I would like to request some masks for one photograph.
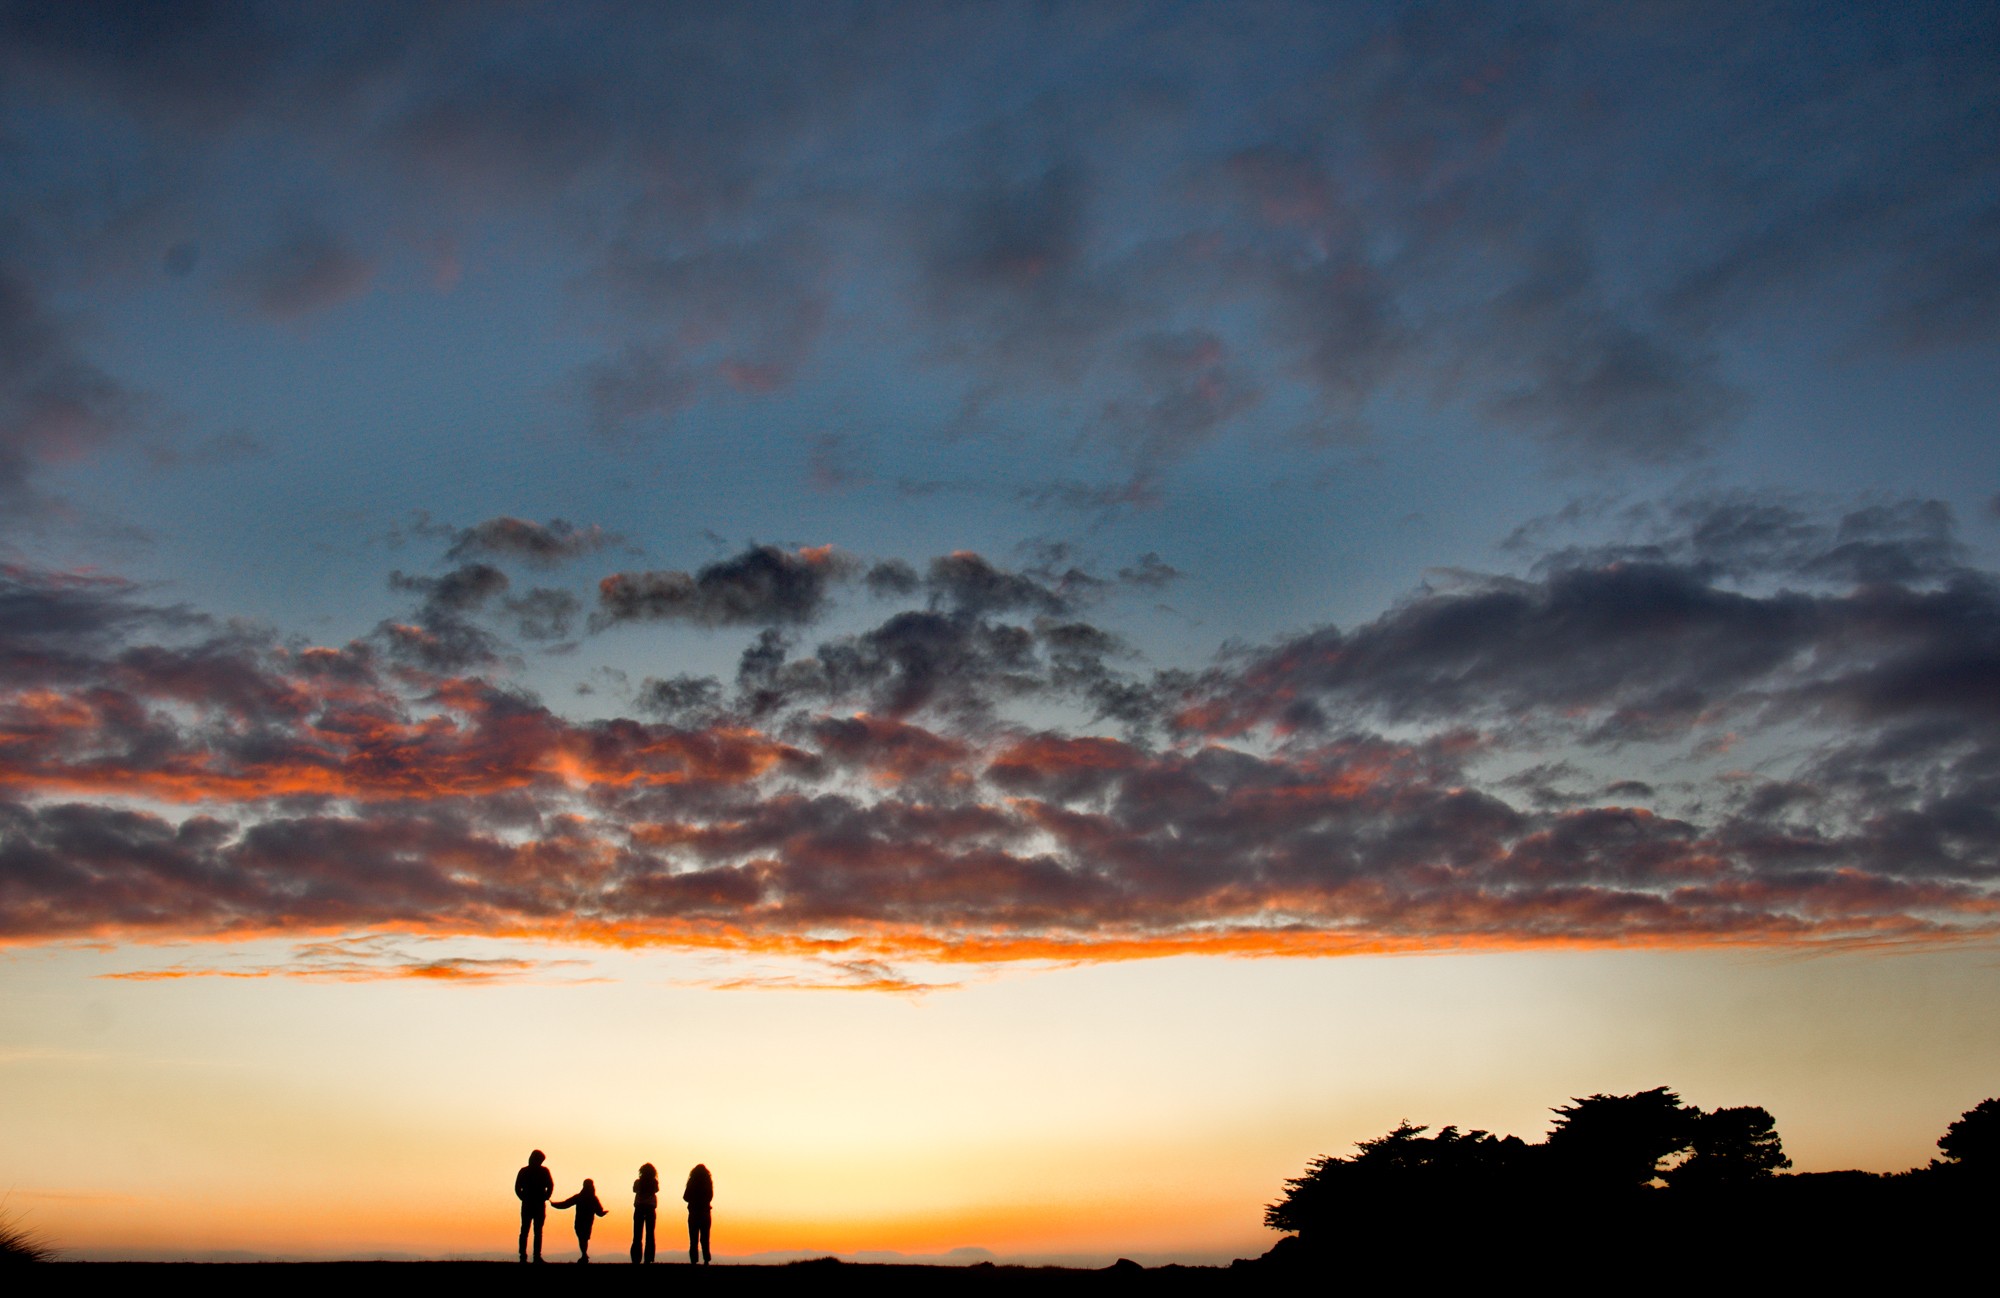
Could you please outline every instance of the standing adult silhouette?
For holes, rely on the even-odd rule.
[[[542,1263],[542,1244],[547,1204],[553,1193],[554,1185],[552,1175],[546,1167],[544,1152],[535,1149],[529,1156],[528,1164],[518,1171],[515,1182],[515,1193],[520,1201],[521,1221],[518,1249],[520,1262],[527,1262],[529,1235],[532,1227],[534,1249],[533,1261]]]
[[[696,1264],[698,1251],[700,1264],[710,1264],[711,1205],[714,1193],[712,1176],[704,1164],[697,1164],[690,1172],[683,1195],[688,1211],[689,1256],[691,1265]]]
[[[655,1258],[657,1204],[660,1185],[656,1169],[650,1162],[640,1166],[638,1178],[634,1182],[633,1229],[630,1256],[633,1264],[653,1263]]]

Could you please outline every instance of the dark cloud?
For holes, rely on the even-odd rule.
[[[1098,272],[1088,259],[1087,179],[1078,164],[1057,162],[1024,175],[989,174],[972,177],[963,188],[933,195],[918,217],[924,246],[920,306],[937,328],[943,356],[1006,372],[1019,367],[1035,378],[1075,379],[1107,335],[1114,337],[1123,315],[1115,281]]]
[[[1919,729],[1895,732],[1933,760],[1950,746],[1943,733],[1921,738],[1953,697],[1959,710],[1982,709],[1992,657],[1993,584],[1989,575],[1959,567],[1949,513],[1933,501],[1873,506],[1827,521],[1782,503],[1745,498],[1680,505],[1665,511],[1683,530],[1639,544],[1557,551],[1532,579],[1467,576],[1424,591],[1374,622],[1346,631],[1322,628],[1233,660],[1197,681],[1161,683],[1162,698],[1179,691],[1177,725],[1227,735],[1264,725],[1315,732],[1369,718],[1403,724],[1484,724],[1510,744],[1686,742],[1708,732],[1808,724],[1837,728],[1860,716],[1877,725],[1894,715]],[[1757,589],[1771,578],[1809,579],[1817,585]],[[1828,752],[1887,740],[1846,738]],[[1945,732],[1963,741],[1969,732],[1954,723]]]
[[[642,682],[634,701],[635,707],[641,712],[675,724],[707,725],[712,723],[723,714],[724,695],[721,683],[712,677],[697,677],[684,674],[667,679],[648,678]]]
[[[391,574],[389,584],[391,589],[423,596],[425,613],[436,614],[476,611],[510,587],[510,581],[504,572],[484,563],[466,563],[439,577],[412,576],[398,571]]]
[[[493,199],[520,199],[549,195],[602,157],[615,136],[613,124],[603,120],[608,104],[582,84],[529,66],[472,66],[456,77],[419,80],[384,137],[393,156],[426,182]]]
[[[1697,451],[1737,410],[1743,398],[1718,374],[1715,358],[1704,348],[1639,327],[1606,307],[1581,256],[1573,248],[1557,255],[1496,298],[1490,308],[1494,331],[1481,350],[1481,359],[1496,366],[1492,387],[1479,404],[1495,420],[1541,433],[1585,454],[1614,454],[1656,464],[1684,458]]]
[[[697,252],[661,250],[630,237],[613,243],[598,271],[602,294],[626,322],[662,340],[653,346],[654,369],[633,368],[634,395],[657,389],[692,401],[698,388],[720,387],[742,393],[765,394],[788,385],[818,339],[828,311],[827,292],[818,257],[804,240],[767,239],[752,245],[724,245]],[[601,425],[670,413],[666,400],[636,402],[632,416],[621,416],[614,402],[607,400],[593,407]]]
[[[596,524],[580,526],[558,517],[544,524],[500,515],[454,533],[446,557],[450,562],[480,557],[517,560],[551,568],[600,551],[619,539]]]
[[[788,551],[769,545],[753,545],[736,555],[705,566],[694,574],[671,570],[612,574],[599,582],[598,609],[591,622],[598,628],[634,621],[683,621],[707,627],[804,624],[816,620],[828,606],[830,586],[855,574],[859,563],[829,546]]]
[[[632,344],[615,355],[589,364],[575,376],[575,387],[590,429],[599,436],[611,440],[623,438],[642,426],[664,424],[696,400],[697,376],[670,347]]]
[[[536,587],[521,596],[507,599],[504,607],[516,620],[516,629],[523,638],[533,640],[556,640],[568,637],[582,612],[582,601],[573,593],[558,588]]]
[[[218,3],[172,3],[138,8],[95,0],[55,5],[19,0],[0,9],[1,42],[17,72],[71,79],[143,113],[163,112],[185,123],[206,125],[240,112],[269,90],[275,62],[284,56],[285,38],[260,5],[223,0]]]
[[[14,564],[0,565],[0,667],[7,685],[17,688],[74,681],[86,675],[125,638],[205,626],[208,619],[182,606],[164,607],[147,603],[134,583],[98,572],[67,573]]]
[[[1706,580],[1719,578],[1739,582],[1780,579],[1812,583],[1927,582],[1961,573],[1968,554],[1957,539],[1951,510],[1939,500],[1909,500],[1868,505],[1835,515],[1804,500],[1769,493],[1739,492],[1636,505],[1621,512],[1619,523],[1633,538],[1611,544],[1557,549],[1542,557],[1542,568],[1636,562],[1671,562]],[[1530,549],[1556,527],[1573,525],[1577,520],[1557,518],[1524,525],[1507,542],[1508,549]]]
[[[1263,399],[1261,386],[1245,367],[1231,359],[1226,342],[1207,329],[1143,335],[1131,344],[1128,364],[1131,389],[1105,402],[1102,423],[1124,445],[1127,458],[1139,468],[1135,482],[1147,482],[1149,469],[1176,463],[1195,449],[1219,435]]]
[[[905,597],[915,593],[922,583],[913,566],[903,560],[893,559],[875,563],[868,570],[863,579],[871,594],[879,598]]]
[[[1883,323],[1891,335],[1912,348],[1927,348],[1987,340],[2000,333],[2000,205],[1995,205],[1964,221],[1952,221],[1919,242],[1901,271],[1898,297],[1883,309]]]
[[[864,579],[878,595],[927,594],[927,608],[897,613],[864,632],[822,642],[807,656],[791,657],[792,640],[771,629],[745,651],[738,670],[736,707],[746,715],[762,717],[783,708],[805,705],[860,707],[897,718],[930,711],[971,722],[991,718],[1005,701],[1041,695],[1091,700],[1107,715],[1145,725],[1129,684],[1105,666],[1103,659],[1128,654],[1121,641],[1082,622],[1064,620],[1082,604],[1104,593],[1107,583],[1070,562],[1067,547],[1053,547],[1028,571],[1002,568],[974,552],[962,551],[933,559],[922,577],[902,560],[876,564]]]
[[[384,621],[376,633],[390,652],[429,671],[448,673],[494,666],[499,660],[501,647],[496,637],[471,619],[510,588],[510,581],[504,572],[488,564],[468,562],[437,577],[413,576],[397,571],[389,577],[389,588],[422,597],[411,621]],[[553,609],[531,595],[516,608],[526,626],[543,630]]]
[[[1118,571],[1119,580],[1129,585],[1143,589],[1160,589],[1180,579],[1184,574],[1164,561],[1157,553],[1148,552],[1141,555],[1133,564]]]
[[[933,559],[923,582],[934,603],[961,614],[977,616],[993,613],[1024,612],[1058,616],[1072,608],[1073,592],[1079,585],[1096,584],[1087,574],[1073,568],[1058,574],[1015,573],[998,567],[974,552],[962,551]]]
[[[137,426],[139,402],[135,395],[81,353],[65,328],[27,281],[0,262],[0,503],[17,512],[32,502],[31,475],[41,466],[80,458]]]
[[[930,708],[979,715],[1001,700],[1035,693],[1041,678],[1032,633],[1021,627],[935,611],[906,611],[861,634],[820,645],[814,658],[788,663],[781,672],[760,672],[754,680],[789,697],[854,700],[894,718]]]
[[[244,303],[277,320],[293,320],[319,312],[366,293],[378,269],[374,260],[354,251],[328,232],[315,228],[292,234],[245,262],[230,278],[231,289]]]

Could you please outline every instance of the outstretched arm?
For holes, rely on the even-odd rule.
[[[560,1201],[552,1203],[551,1206],[556,1209],[564,1209],[569,1208],[575,1205],[580,1197],[580,1193]]]

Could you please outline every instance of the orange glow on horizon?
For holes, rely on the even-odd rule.
[[[1660,932],[1608,937],[1557,933],[1531,938],[1478,934],[1417,936],[1359,929],[1336,932],[1298,928],[1222,927],[1197,932],[1055,936],[962,933],[945,936],[916,927],[880,925],[842,936],[757,931],[733,924],[597,924],[567,920],[545,926],[503,925],[484,930],[414,924],[369,926],[367,935],[526,941],[631,951],[656,950],[756,957],[900,961],[944,967],[991,966],[1030,963],[1059,967],[1133,962],[1189,956],[1258,960],[1576,951],[1804,950],[1826,952],[1889,949],[1918,950],[1958,946],[1995,936],[2000,924],[1947,927],[1875,919],[1866,925],[1751,927],[1726,933]],[[225,931],[189,935],[103,929],[55,942],[31,938],[0,938],[0,949],[97,943],[143,946],[172,942],[228,944],[275,938],[295,939],[355,936],[356,930],[337,926],[246,926]],[[200,977],[255,978],[281,976],[336,981],[418,978],[476,982],[511,976],[420,964],[407,968],[339,970],[303,969],[234,970],[195,968],[122,972],[100,976],[142,981]],[[895,976],[829,985],[827,989],[909,991],[923,986]],[[724,978],[711,985],[724,988],[759,986],[757,981]]]
[[[511,1253],[517,1224],[512,1203],[500,1194],[472,1207],[420,1201],[387,1205],[379,1199],[335,1200],[301,1214],[294,1204],[261,1196],[216,1204],[197,1216],[178,1198],[27,1190],[12,1195],[46,1233],[72,1251],[113,1250],[128,1254],[186,1250],[244,1251],[293,1256],[338,1256],[379,1251],[438,1257]],[[716,1212],[716,1253],[723,1260],[772,1253],[856,1254],[864,1251],[938,1256],[954,1249],[979,1248],[1001,1255],[1102,1252],[1106,1238],[1121,1240],[1123,1249],[1257,1253],[1271,1243],[1234,1200],[1201,1203],[1088,1200],[960,1206],[874,1215],[786,1215]],[[630,1209],[608,1177],[597,1186],[610,1214],[599,1220],[592,1239],[594,1259],[623,1264],[630,1228]],[[544,1253],[553,1261],[571,1260],[576,1246],[569,1211],[550,1211],[544,1229]],[[659,1255],[670,1262],[686,1247],[681,1218],[663,1203],[658,1230]],[[1218,1223],[1191,1235],[1189,1220]]]

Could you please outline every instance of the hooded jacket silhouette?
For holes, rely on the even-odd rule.
[[[532,1229],[535,1261],[540,1263],[547,1202],[553,1195],[553,1177],[546,1167],[543,1151],[531,1151],[528,1164],[517,1172],[514,1189],[521,1208],[521,1224],[518,1248],[520,1260],[527,1261],[529,1237]]]

